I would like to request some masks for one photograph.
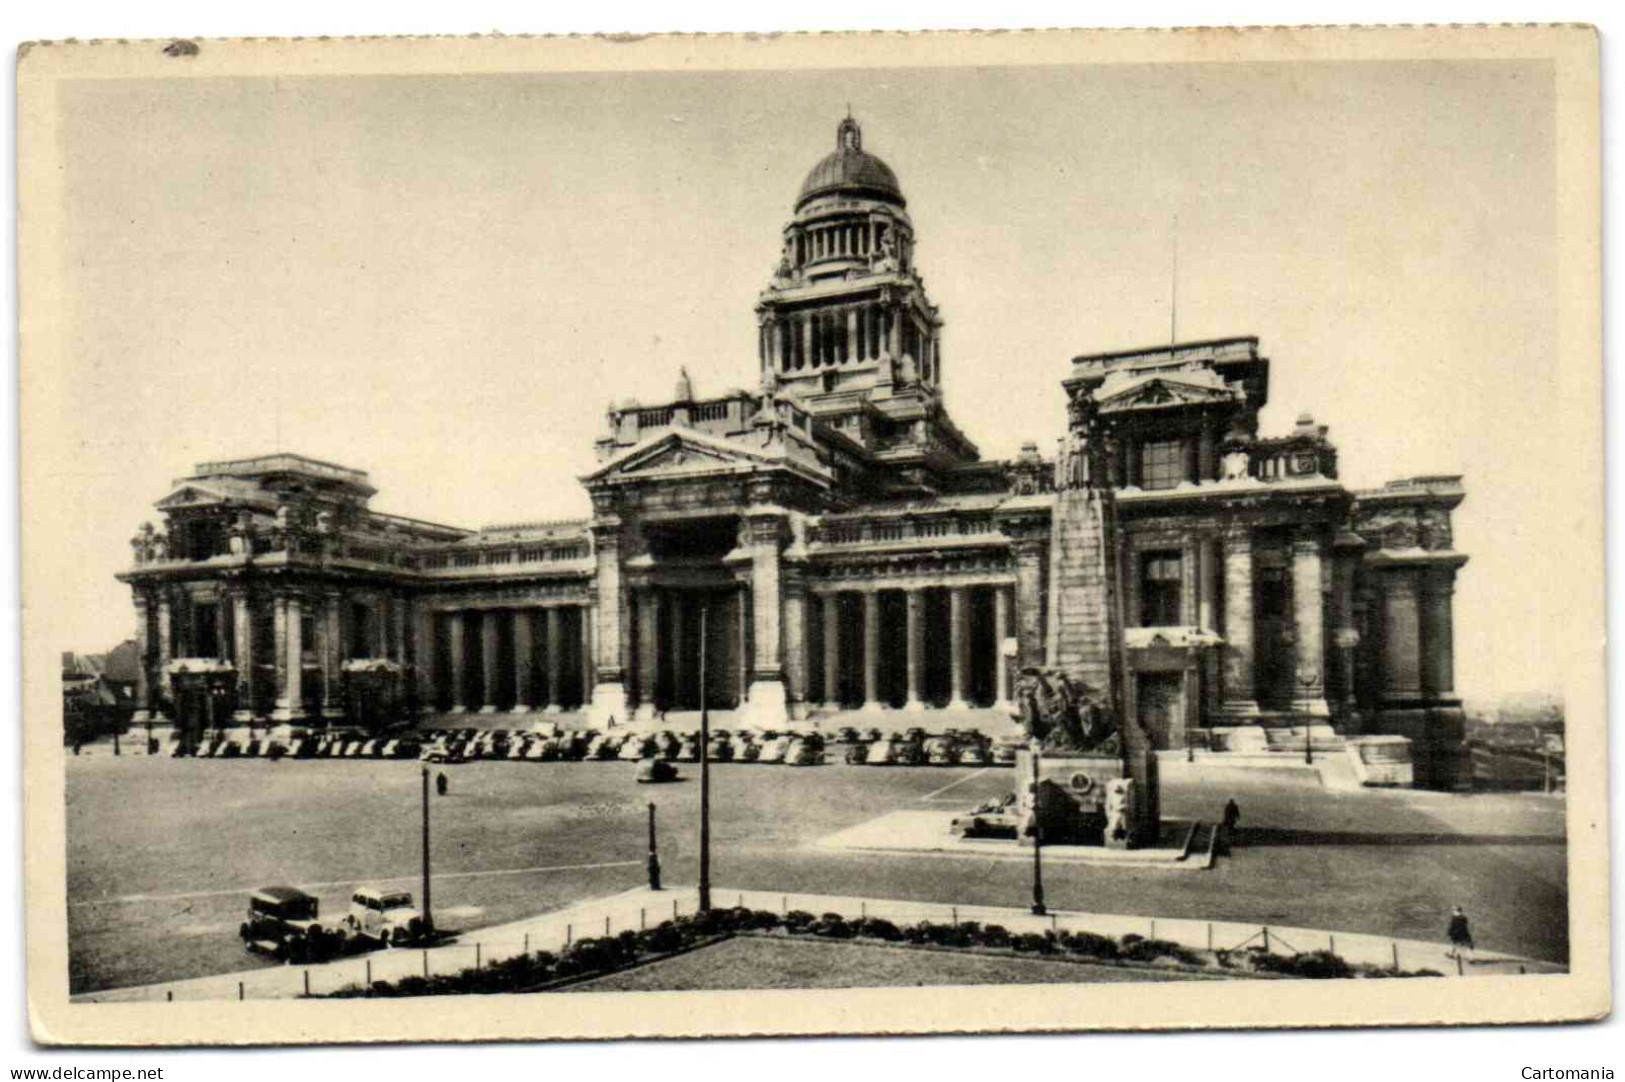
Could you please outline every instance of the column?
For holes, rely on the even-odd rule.
[[[1258,714],[1254,680],[1254,636],[1252,542],[1250,526],[1234,526],[1224,533],[1225,610],[1224,631],[1227,641],[1225,652],[1223,713],[1235,717],[1244,717]]]
[[[635,718],[640,721],[652,720],[657,710],[657,686],[659,670],[659,595],[652,587],[637,591],[636,604],[638,624],[637,665],[637,684],[638,704]]]
[[[533,681],[534,658],[533,625],[533,611],[525,609],[516,609],[513,613],[513,656],[515,691],[515,703],[511,712],[517,714],[527,713],[537,701]],[[556,698],[555,689],[551,681],[548,688],[549,695]]]
[[[483,701],[478,713],[487,714],[496,713],[496,697],[499,674],[499,623],[497,610],[487,609],[482,612],[480,622],[482,655]]]
[[[969,639],[969,600],[966,587],[956,586],[950,588],[951,699],[948,705],[948,710],[965,710],[971,708],[967,698],[967,670]]]
[[[561,625],[561,613],[558,607],[550,606],[545,611],[547,694],[546,713],[557,714],[562,710],[562,696],[560,692],[563,652],[563,639]]]
[[[254,719],[253,684],[254,648],[251,610],[247,589],[242,589],[231,594],[226,602],[233,606],[233,619],[234,651],[236,671],[236,708],[232,720],[246,723]]]
[[[279,692],[273,719],[281,721],[290,721],[303,715],[302,662],[303,649],[302,636],[302,601],[297,595],[291,595],[277,599],[278,644],[283,647],[279,661]]]
[[[1417,700],[1423,696],[1421,665],[1421,623],[1416,572],[1409,567],[1395,567],[1383,571],[1381,668],[1382,698],[1389,701]]]
[[[852,307],[847,310],[847,324],[845,354],[843,359],[851,361],[860,359],[858,354],[859,332],[858,322],[859,314],[857,307]]]
[[[438,709],[437,665],[438,659],[435,612],[419,597],[416,609],[415,665],[420,714],[435,714]]]
[[[135,699],[136,710],[131,721],[136,724],[145,724],[153,720],[151,662],[151,652],[152,638],[150,613],[151,607],[147,598],[140,593],[136,593],[133,600],[136,614],[135,641],[137,660]]]
[[[1016,634],[1018,641],[1017,668],[1038,667],[1046,664],[1044,566],[1046,561],[1048,545],[1046,541],[1035,537],[1012,539],[1012,550],[1015,556],[1017,579],[1015,590]]]
[[[1010,607],[1009,587],[997,585],[993,588],[994,600],[994,645],[996,661],[995,680],[995,708],[1006,709],[1010,704],[1010,660],[1004,649],[1004,642],[1010,633],[1009,611]]]
[[[667,709],[673,709],[686,702],[690,682],[690,674],[686,667],[687,597],[680,593],[674,593],[668,598],[667,605],[670,612],[670,642],[666,651],[670,659],[669,663],[671,682],[669,691]]]
[[[461,714],[467,712],[468,702],[464,643],[465,619],[463,610],[453,610],[447,613],[447,632],[451,686],[452,714]]]
[[[840,609],[838,592],[823,595],[824,673],[824,709],[829,712],[836,712],[841,709],[840,678]]]
[[[322,607],[316,613],[317,654],[322,674],[322,714],[324,718],[334,719],[343,717],[343,690],[339,643],[341,594],[336,591],[324,594]]]
[[[592,642],[592,633],[593,623],[591,606],[584,605],[579,608],[582,671],[581,676],[582,700],[581,706],[585,707],[587,699],[591,696],[594,680],[594,672]]]
[[[1218,573],[1219,563],[1216,538],[1205,535],[1196,539],[1197,569],[1197,624],[1202,630],[1212,631],[1218,628],[1216,605],[1218,594]]]
[[[394,649],[392,660],[404,667],[406,659],[407,615],[407,605],[405,597],[395,597],[390,599],[390,609],[394,632]]]
[[[157,678],[154,710],[163,710],[166,706],[173,719],[174,709],[172,683],[168,668],[172,659],[173,633],[173,603],[169,594],[165,592],[160,595],[158,607],[158,635],[156,668]]]
[[[799,369],[813,363],[814,359],[813,350],[813,340],[812,317],[809,313],[801,318],[801,341],[802,345],[801,362],[794,367]]]
[[[890,320],[888,349],[893,360],[900,359],[902,355],[902,332],[903,310],[901,306],[897,306],[890,309],[888,313]]]
[[[806,593],[802,567],[788,564],[783,570],[785,662],[787,693],[791,718],[798,721],[806,719],[807,711],[809,662],[807,652],[806,615]]]
[[[910,588],[906,593],[907,640],[906,644],[907,662],[907,700],[904,707],[904,711],[917,712],[925,710],[922,692],[924,661],[925,592],[921,588]]]
[[[371,657],[383,659],[389,656],[387,645],[388,640],[389,604],[388,597],[378,595],[373,602],[373,607]]]
[[[734,591],[732,607],[736,660],[736,677],[739,703],[742,707],[747,698],[750,679],[749,633],[749,592],[744,586]]]
[[[781,555],[780,546],[787,524],[786,515],[780,508],[753,509],[748,518],[752,556],[751,575],[751,594],[753,667],[747,716],[750,723],[760,728],[781,729],[788,723],[789,715],[783,669]]]
[[[595,678],[583,695],[589,700],[584,706],[587,723],[595,727],[606,728],[617,720],[625,721],[629,716],[626,688],[626,667],[630,662],[629,632],[632,621],[629,609],[631,598],[622,585],[620,562],[620,520],[617,515],[605,513],[610,504],[607,498],[594,494],[596,516],[591,525],[596,566],[596,605],[592,607],[596,626],[584,637],[596,647],[595,662],[587,662],[586,669]]]
[[[884,708],[879,698],[879,592],[872,589],[863,592],[863,647],[864,669],[864,700],[862,710],[876,713]]]
[[[1324,718],[1330,715],[1325,695],[1324,660],[1324,592],[1322,586],[1322,542],[1318,528],[1309,527],[1302,530],[1292,541],[1294,614],[1296,649],[1296,663],[1293,710]]]

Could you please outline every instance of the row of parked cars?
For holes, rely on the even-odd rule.
[[[844,758],[849,764],[918,766],[923,765],[953,766],[960,765],[1009,765],[1014,763],[1019,744],[1007,741],[995,741],[978,730],[949,729],[938,735],[927,735],[922,729],[912,728],[902,733],[894,732],[882,738],[878,729],[871,729],[860,739],[849,741]]]
[[[410,892],[365,886],[354,892],[348,912],[338,919],[325,921],[321,918],[318,899],[296,887],[272,886],[252,891],[239,934],[248,950],[298,964],[325,961],[340,955],[377,947],[404,947],[427,941],[433,933]]]
[[[435,730],[421,753],[424,761],[452,763],[483,759],[554,761],[636,761],[697,762],[701,759],[699,732],[678,733],[671,731],[622,733],[585,729],[551,733],[512,732],[503,730]],[[711,730],[709,756],[712,761],[726,761],[816,765],[825,761],[826,738],[819,733]]]
[[[335,730],[317,734],[287,738],[249,734],[208,735],[197,743],[178,742],[171,754],[175,757],[195,756],[201,758],[352,758],[417,759],[422,751],[422,739],[417,733],[375,736],[356,731]]]

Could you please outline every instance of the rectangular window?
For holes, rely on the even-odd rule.
[[[1181,553],[1175,552],[1146,552],[1141,558],[1140,592],[1141,626],[1152,627],[1178,626],[1183,623],[1181,611],[1182,569]]]
[[[1149,489],[1167,489],[1175,487],[1184,479],[1184,458],[1182,441],[1176,440],[1148,441],[1142,444],[1140,488]]]

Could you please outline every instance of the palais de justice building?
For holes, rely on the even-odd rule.
[[[611,405],[586,486],[592,518],[462,529],[376,512],[366,473],[292,454],[202,463],[156,504],[165,524],[136,536],[134,566],[119,576],[135,593],[143,710],[193,728],[237,722],[339,723],[371,708],[352,688],[370,681],[394,714],[584,710],[601,725],[697,707],[700,651],[706,654],[710,701],[766,728],[843,711],[923,711],[1004,705],[1018,665],[1059,664],[1102,679],[1112,656],[1129,706],[1161,746],[1177,749],[1205,728],[1329,721],[1341,730],[1411,736],[1422,782],[1431,752],[1459,738],[1461,714],[1452,676],[1452,589],[1465,556],[1452,547],[1451,511],[1464,498],[1459,476],[1417,476],[1359,492],[1339,484],[1336,448],[1307,414],[1276,435],[1261,432],[1271,365],[1252,336],[1076,356],[1061,383],[1072,424],[1047,456],[1029,442],[1015,460],[987,461],[943,407],[943,389],[957,362],[915,264],[915,234],[895,172],[867,150],[852,118],[800,186],[775,273],[757,300],[759,387],[707,398],[681,373],[671,402]],[[193,672],[214,673],[211,702],[191,694]]]

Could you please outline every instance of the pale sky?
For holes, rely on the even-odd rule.
[[[1175,218],[1178,222],[1180,339],[1256,334],[1274,364],[1264,433],[1284,433],[1301,410],[1330,425],[1345,482],[1358,488],[1417,473],[1464,473],[1469,496],[1456,515],[1456,546],[1472,555],[1457,590],[1457,689],[1470,697],[1557,686],[1568,642],[1543,589],[1561,567],[1576,487],[1552,483],[1555,471],[1601,471],[1602,446],[1578,463],[1553,415],[1558,398],[1553,83],[1545,63],[1343,63],[715,74],[256,79],[77,83],[64,89],[65,247],[74,415],[58,419],[82,453],[59,465],[61,490],[82,508],[82,578],[50,601],[73,615],[63,649],[104,650],[131,632],[134,610],[113,574],[129,561],[128,539],[170,484],[200,460],[290,449],[370,471],[379,510],[468,526],[588,513],[576,476],[590,468],[608,400],[667,398],[684,364],[702,396],[756,383],[754,300],[778,258],[780,232],[805,172],[832,147],[849,101],[869,149],[897,170],[917,232],[917,265],[944,317],[946,405],[987,458],[1011,457],[1028,438],[1050,450],[1065,421],[1060,383],[1074,354],[1166,342]]]

